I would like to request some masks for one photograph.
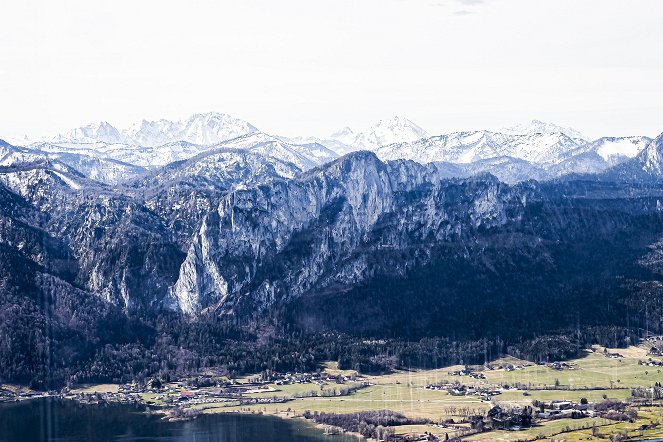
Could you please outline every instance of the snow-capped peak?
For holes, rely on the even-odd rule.
[[[181,131],[179,139],[202,145],[207,145],[217,143],[250,133],[256,132],[259,129],[245,121],[228,115],[215,112],[211,112],[203,114],[195,114],[180,123]]]
[[[378,145],[384,145],[399,142],[414,141],[428,136],[427,132],[422,128],[405,117],[396,116],[390,119],[381,120],[369,128],[365,135]]]
[[[118,129],[109,123],[104,121],[93,123],[70,130],[68,133],[59,135],[54,138],[54,141],[100,141],[111,144],[124,142],[122,136]]]
[[[175,141],[185,141],[200,145],[209,145],[225,141],[243,135],[258,131],[255,127],[246,121],[224,114],[216,112],[209,112],[201,114],[194,114],[187,118],[179,121],[173,121],[162,119],[154,121],[142,120],[121,131],[106,122],[95,123],[80,127],[55,137],[52,141],[61,142],[84,142],[88,143],[99,141],[109,144],[119,143],[150,147],[158,146]]]
[[[340,130],[334,133],[329,136],[332,140],[336,140],[340,142],[348,145],[353,143],[357,135],[351,128],[346,126]]]
[[[381,146],[390,144],[415,141],[428,136],[425,130],[405,117],[396,116],[390,119],[381,120],[374,124],[364,132],[355,133],[351,128],[347,127],[331,135],[332,139],[350,146],[355,149],[374,150]]]
[[[526,135],[540,133],[540,134],[561,133],[577,141],[589,141],[591,140],[580,132],[570,127],[564,127],[554,124],[534,119],[528,123],[515,125],[510,127],[503,128],[498,131],[505,134],[520,135]]]

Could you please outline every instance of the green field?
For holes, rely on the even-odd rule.
[[[534,387],[551,386],[558,380],[560,385],[572,388],[599,387],[610,388],[627,388],[637,386],[649,386],[655,382],[663,380],[663,370],[659,367],[648,367],[639,365],[637,361],[649,359],[644,349],[637,347],[609,350],[624,355],[622,359],[612,359],[604,356],[601,348],[595,347],[596,352],[587,351],[583,357],[571,361],[576,367],[572,370],[554,370],[544,366],[534,365],[509,372],[501,370],[488,371],[484,372],[489,382],[512,385],[516,382]]]
[[[465,368],[461,366],[446,367],[434,370],[401,371],[379,376],[363,376],[358,381],[372,384],[348,396],[322,397],[322,392],[334,389],[338,392],[343,385],[327,384],[321,389],[318,384],[270,385],[275,391],[247,394],[251,397],[265,397],[280,396],[294,399],[285,403],[242,406],[221,403],[196,405],[206,413],[227,412],[264,413],[290,417],[301,416],[306,410],[341,414],[361,411],[386,409],[400,412],[411,418],[426,418],[436,422],[449,418],[460,420],[466,415],[484,412],[494,405],[529,405],[534,400],[549,402],[553,400],[570,400],[579,402],[582,397],[596,403],[606,398],[625,401],[630,397],[630,386],[652,386],[655,382],[663,382],[663,375],[658,368],[639,365],[637,361],[649,359],[643,347],[608,350],[622,354],[623,358],[615,359],[604,357],[603,348],[597,348],[570,362],[573,369],[558,370],[511,358],[495,361],[494,366],[509,364],[526,367],[516,370],[473,368],[486,374],[485,381],[466,376],[452,376],[448,373]],[[502,441],[533,440],[544,436],[547,440],[566,441],[592,440],[591,426],[596,425],[604,435],[630,429],[629,436],[639,435],[634,430],[642,424],[663,421],[662,407],[642,412],[635,423],[616,423],[598,418],[587,419],[546,421],[529,429],[513,432],[497,431],[466,437],[467,441]],[[453,396],[444,391],[424,389],[425,385],[457,381],[471,386],[525,386],[527,390],[504,389],[488,403],[475,396]],[[412,425],[396,428],[397,433],[415,435],[428,432],[441,436],[454,434],[454,430],[434,425]],[[661,430],[648,430],[643,437],[661,437]],[[335,364],[330,363],[325,368],[336,375],[341,372]],[[318,397],[299,397],[317,392]],[[354,374],[348,371],[341,374]]]
[[[234,380],[249,391],[243,397],[264,400],[274,397],[287,398],[288,402],[250,405],[239,405],[238,399],[188,405],[205,413],[235,412],[272,414],[287,418],[299,417],[307,411],[340,414],[373,410],[393,410],[411,418],[424,418],[436,423],[449,419],[459,422],[469,415],[483,414],[494,405],[511,406],[531,405],[532,401],[570,400],[576,402],[585,397],[590,402],[600,402],[605,398],[623,401],[629,400],[632,386],[652,386],[655,382],[663,382],[663,374],[659,368],[639,365],[638,360],[648,360],[645,347],[631,347],[627,349],[608,349],[613,353],[619,353],[625,357],[616,359],[605,357],[603,348],[596,348],[569,362],[573,368],[558,370],[509,357],[494,361],[491,369],[481,366],[470,367],[485,374],[486,379],[478,379],[467,376],[453,376],[448,373],[466,368],[462,366],[445,367],[434,370],[420,370],[400,371],[378,376],[359,376],[353,371],[339,369],[336,363],[327,363],[323,368],[328,374],[351,376],[357,376],[357,381],[340,384],[333,382],[280,385],[272,384],[255,386],[249,382],[254,376],[247,376]],[[496,431],[464,437],[469,441],[527,441],[542,438],[548,440],[573,442],[598,439],[592,435],[592,424],[604,435],[626,431],[630,437],[663,437],[663,428],[648,430],[641,435],[636,429],[643,424],[663,423],[663,407],[639,408],[639,416],[635,423],[617,423],[599,418],[567,419],[540,422],[532,428],[520,431]],[[426,385],[459,382],[469,386],[499,389],[501,393],[486,402],[477,396],[454,396],[443,390],[425,389]],[[394,428],[398,434],[419,435],[426,432],[437,435],[443,439],[445,435],[454,436],[457,429],[432,424],[428,425],[410,425]],[[118,385],[105,384],[74,389],[72,393],[117,392]],[[165,393],[141,393],[142,401],[156,405],[164,405]],[[340,396],[341,389],[358,385],[366,382],[370,385],[345,396]],[[175,397],[187,388],[176,384],[169,385],[176,389]]]

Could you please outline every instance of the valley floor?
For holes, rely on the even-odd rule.
[[[287,418],[302,417],[310,412],[343,414],[375,410],[389,410],[401,413],[411,419],[425,419],[435,423],[395,426],[394,432],[418,440],[425,432],[444,440],[447,435],[469,441],[525,441],[541,439],[556,441],[610,440],[620,434],[630,440],[663,438],[663,400],[642,401],[631,396],[635,387],[650,387],[663,380],[663,358],[648,355],[645,345],[625,349],[593,348],[582,357],[559,365],[551,364],[539,365],[509,357],[495,361],[487,366],[454,366],[431,370],[399,371],[384,375],[368,376],[338,369],[336,363],[327,363],[323,372],[310,376],[302,374],[283,375],[276,381],[260,381],[257,375],[231,380],[224,379],[225,387],[193,387],[184,383],[167,384],[152,391],[136,387],[134,391],[127,391],[127,386],[97,385],[70,391],[67,395],[88,400],[103,398],[108,400],[132,398],[159,409],[174,419],[202,413],[246,413],[269,414]],[[531,405],[535,400],[560,408],[560,418],[554,420],[537,418],[533,427],[517,431],[493,431],[478,433],[471,430],[467,417],[484,414],[497,404],[506,409]],[[632,422],[617,422],[589,412],[581,419],[566,417],[562,401],[571,401],[575,407],[582,402],[591,404],[609,400],[628,402],[638,415]],[[535,417],[539,410],[533,406]]]

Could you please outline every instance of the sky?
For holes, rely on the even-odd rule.
[[[398,115],[411,119],[432,134],[480,128],[492,129],[537,119],[577,128],[590,136],[655,135],[663,131],[663,0],[322,0],[162,1],[24,0],[0,4],[0,136],[55,134],[84,124],[104,120],[120,128],[142,119],[180,119],[197,112],[219,111],[247,120],[268,134],[325,136],[347,125],[361,130],[378,120]]]

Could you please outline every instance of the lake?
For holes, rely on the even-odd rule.
[[[295,419],[282,419],[269,416],[230,414],[203,415],[192,421],[180,422],[169,422],[161,420],[160,416],[144,413],[141,406],[111,404],[105,405],[82,405],[70,400],[48,398],[0,404],[0,442],[41,442],[46,441],[69,442],[91,441],[100,442],[108,441],[119,442],[154,442],[158,441],[181,442],[254,442],[258,441],[285,442],[293,441],[298,442],[358,442],[359,439],[346,435],[328,436],[305,422]]]

